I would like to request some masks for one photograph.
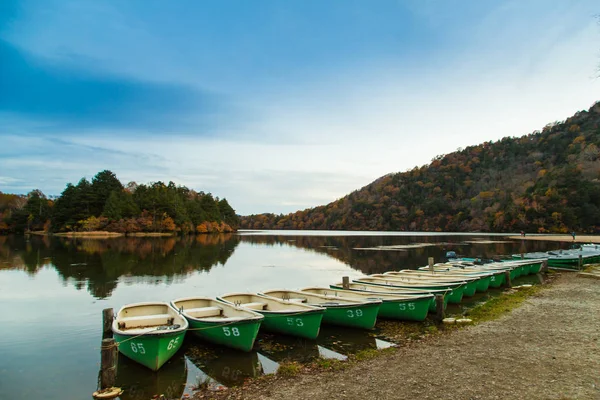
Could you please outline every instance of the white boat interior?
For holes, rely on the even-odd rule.
[[[421,279],[434,280],[442,282],[471,281],[479,279],[478,277],[470,277],[457,275],[453,275],[448,273],[439,273],[432,272],[412,270],[405,270],[401,271],[392,271],[386,272],[382,275],[389,276],[404,277],[410,279]]]
[[[112,327],[113,331],[121,334],[136,335],[149,333],[154,334],[184,330],[188,328],[188,322],[166,303],[158,302],[152,303],[138,303],[127,305],[121,308],[117,314]]]
[[[352,299],[337,298],[330,296],[326,296],[317,294],[313,294],[299,291],[275,289],[261,292],[263,294],[289,302],[302,303],[317,306],[327,307],[350,306],[360,305],[366,302]]]
[[[308,311],[317,309],[317,307],[310,306],[297,302],[292,302],[280,300],[272,297],[255,294],[245,293],[234,293],[221,296],[217,298],[237,306],[252,310],[271,312],[297,312]]]
[[[214,299],[203,297],[191,297],[179,299],[172,301],[172,305],[181,313],[188,318],[199,320],[205,322],[231,322],[248,319],[262,319],[263,316],[255,312],[228,304]]]
[[[355,291],[376,292],[383,292],[393,294],[399,296],[414,297],[415,295],[422,296],[427,296],[432,293],[437,293],[442,294],[448,291],[447,289],[434,290],[424,289],[419,289],[400,287],[388,285],[388,286],[372,284],[365,282],[353,282],[348,284],[348,288]],[[343,283],[339,283],[333,286],[343,288]]]
[[[309,287],[299,290],[303,292],[318,294],[326,296],[330,298],[337,298],[361,300],[365,301],[374,302],[386,300],[402,300],[414,298],[416,297],[414,295],[410,295],[387,293],[371,293],[362,291],[350,290],[341,290],[322,287]],[[432,296],[428,294],[424,294],[425,297]]]

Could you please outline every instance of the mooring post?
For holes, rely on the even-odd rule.
[[[103,324],[103,332],[102,337],[103,339],[112,337],[112,325],[114,317],[114,312],[112,308],[108,308],[103,310],[102,314]]]
[[[505,283],[506,287],[511,288],[512,286],[512,284],[510,276],[510,271],[504,271],[505,279]]]
[[[101,352],[101,360],[100,383],[100,388],[103,389],[115,386],[117,354],[117,348],[114,338],[102,339]]]
[[[346,290],[350,289],[349,284],[349,278],[348,276],[344,276],[342,279],[342,283],[343,289],[347,289]]]
[[[435,296],[436,306],[436,319],[439,323],[440,322],[445,318],[444,299],[444,295],[440,294],[436,294]]]
[[[583,255],[579,254],[578,259],[578,267],[581,271],[583,265],[582,256]]]
[[[429,269],[431,272],[434,272],[434,258],[432,257],[428,257],[428,261]]]

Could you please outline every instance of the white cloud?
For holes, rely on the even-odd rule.
[[[0,176],[0,185],[4,185],[15,184],[21,182],[22,180],[6,176]]]

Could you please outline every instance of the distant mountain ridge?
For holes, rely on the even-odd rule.
[[[262,214],[241,217],[240,229],[321,229],[344,230],[421,231],[543,232],[565,233],[572,230],[580,232],[600,232],[600,102],[596,102],[589,110],[578,112],[564,121],[548,124],[543,129],[521,137],[506,137],[496,142],[489,141],[434,158],[430,164],[404,172],[388,174],[332,203],[286,215]]]

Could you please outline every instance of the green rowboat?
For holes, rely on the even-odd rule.
[[[217,297],[217,300],[260,313],[265,317],[260,327],[270,331],[311,339],[315,339],[318,335],[322,319],[325,312],[324,308],[311,306],[298,303],[292,303],[259,294],[245,293],[233,293]]]
[[[381,300],[370,300],[364,299],[360,301],[356,299],[346,299],[342,298],[291,290],[270,290],[259,293],[288,302],[307,304],[313,306],[322,307],[326,310],[323,316],[323,323],[367,329],[372,329],[375,325],[381,304]]]
[[[251,351],[263,319],[262,315],[255,312],[239,308],[227,303],[204,297],[192,297],[174,300],[170,303],[185,317],[189,324],[189,331],[198,337],[204,340],[247,352]]]
[[[511,271],[510,268],[503,270],[483,270],[472,268],[461,268],[449,266],[445,267],[438,266],[433,269],[437,273],[443,274],[448,273],[446,274],[468,277],[476,277],[489,278],[489,282],[488,287],[497,288],[501,286],[505,283],[505,278],[504,271]],[[485,281],[479,289],[480,291],[485,289]]]
[[[382,276],[391,276],[406,279],[418,282],[433,282],[431,281],[442,283],[460,283],[465,282],[464,291],[464,296],[471,297],[476,293],[479,281],[482,277],[464,277],[466,276],[459,277],[446,275],[414,270],[403,270],[401,271],[393,271],[385,272]],[[381,275],[372,275],[376,277]]]
[[[505,276],[503,272],[496,272],[490,274],[490,284],[489,286],[493,288],[498,288],[502,286],[505,282]]]
[[[432,282],[412,283],[400,281],[392,277],[383,277],[367,276],[354,280],[354,282],[361,283],[367,283],[375,285],[395,287],[398,288],[407,288],[423,290],[449,290],[448,297],[448,302],[455,304],[460,303],[464,294],[465,282],[457,283],[440,283]]]
[[[484,292],[488,290],[491,283],[491,276],[487,275],[489,276],[482,276],[477,282],[476,287],[476,291],[479,292]]]
[[[446,289],[440,290],[402,288],[377,285],[373,285],[366,283],[351,282],[347,286],[349,290],[365,291],[370,292],[389,292],[394,295],[407,296],[440,295],[444,296],[444,307],[446,307],[448,303],[450,290]],[[436,305],[434,300],[432,300],[429,306],[429,312],[436,312]],[[343,283],[338,283],[330,286],[331,288],[342,289],[344,288]]]
[[[530,268],[529,273],[532,274],[536,274],[541,272],[542,266],[542,262],[538,262],[540,263],[537,263],[530,265]]]
[[[122,354],[154,371],[156,371],[175,354],[182,345],[188,325],[187,320],[166,303],[158,302],[147,302],[127,305],[119,310],[112,326],[113,335],[119,350]]]
[[[354,290],[348,290],[317,287],[301,288],[301,292],[311,293],[326,296],[327,298],[340,299],[353,299],[362,301],[366,300],[371,301],[375,300],[382,302],[378,311],[378,317],[400,320],[413,321],[423,321],[426,317],[428,312],[429,304],[434,301],[434,296],[429,294],[417,295],[404,295],[389,293],[379,293]]]
[[[502,262],[498,263],[491,263],[480,265],[475,265],[471,263],[462,262],[458,263],[450,263],[434,264],[434,272],[443,272],[445,271],[454,274],[465,274],[469,276],[476,276],[492,274],[497,278],[491,279],[490,280],[489,286],[498,287],[505,283],[504,272],[509,271],[511,279],[514,279],[520,275],[520,265],[512,263],[506,263]],[[430,267],[422,267],[418,269],[424,271],[430,270]],[[483,286],[479,289],[482,290]]]

